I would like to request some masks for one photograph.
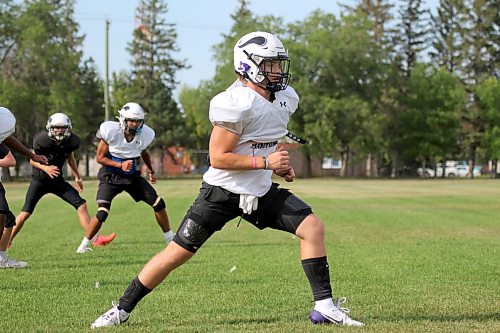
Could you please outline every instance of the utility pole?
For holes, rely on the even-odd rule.
[[[110,23],[109,19],[106,19],[105,24],[105,84],[104,91],[105,97],[104,95],[105,103],[105,118],[104,120],[106,121],[110,119],[110,106],[109,83],[109,31],[109,27]]]

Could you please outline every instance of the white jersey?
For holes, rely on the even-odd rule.
[[[144,150],[151,144],[155,136],[154,130],[146,125],[143,125],[141,132],[134,137],[132,141],[128,142],[125,138],[124,131],[120,126],[119,122],[113,121],[106,121],[101,124],[96,136],[96,137],[105,141],[109,146],[109,151],[112,156],[122,159],[130,159],[139,157]]]
[[[291,115],[297,110],[299,98],[294,89],[290,87],[275,94],[275,99],[272,103],[250,88],[239,85],[234,85],[227,90],[214,97],[210,103],[209,117],[212,124],[226,129],[239,135],[239,139],[233,152],[237,154],[252,156],[266,156],[275,151],[277,146],[278,140],[287,134],[287,125]],[[218,186],[237,194],[247,194],[261,197],[270,189],[272,182],[272,170],[226,170],[210,167],[203,177],[204,181],[211,185]]]
[[[4,140],[15,132],[15,128],[16,120],[14,116],[7,108],[1,107],[0,108],[0,142],[1,144]]]

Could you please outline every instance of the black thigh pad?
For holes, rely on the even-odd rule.
[[[195,253],[203,244],[213,233],[208,230],[201,224],[191,218],[190,214],[187,214],[176,233],[174,239],[176,243],[185,249],[193,253]]]

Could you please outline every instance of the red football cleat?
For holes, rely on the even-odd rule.
[[[116,234],[114,233],[110,233],[112,234],[106,236],[100,235],[98,235],[96,239],[93,241],[93,245],[96,246],[104,246],[108,244],[113,241],[116,236]]]

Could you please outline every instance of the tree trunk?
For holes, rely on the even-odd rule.
[[[367,156],[366,161],[366,177],[372,177],[372,165],[373,155],[369,153]]]
[[[346,177],[349,164],[349,150],[348,148],[344,150],[341,155],[342,164],[340,172],[340,176],[342,177]]]
[[[397,178],[398,174],[397,172],[398,166],[399,155],[398,152],[394,151],[393,151],[391,155],[392,155],[392,159],[391,174],[391,178]]]
[[[312,176],[312,169],[311,165],[312,161],[311,155],[309,151],[309,149],[305,149],[303,153],[304,160],[303,167],[303,177],[306,178],[311,178]]]

